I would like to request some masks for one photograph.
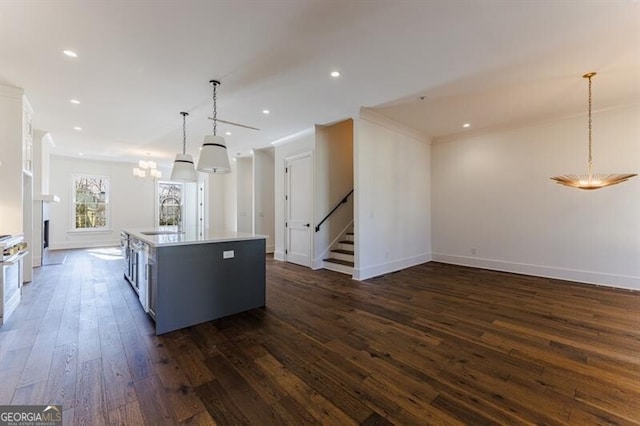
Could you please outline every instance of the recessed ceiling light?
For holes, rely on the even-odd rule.
[[[262,113],[266,115],[270,114],[270,110],[266,109],[264,109],[263,108]]]
[[[80,101],[76,99],[72,99],[71,98],[70,103],[75,104],[80,104]]]
[[[468,128],[470,127],[470,123],[465,123],[461,126],[464,128]]]
[[[64,50],[63,53],[64,54],[69,57],[76,58],[78,57],[77,53],[73,52],[75,51],[68,50]]]
[[[81,152],[80,153],[79,151],[78,156],[82,156],[85,154]]]
[[[232,135],[232,132],[228,131],[224,133],[226,134],[225,135],[229,136]]]
[[[332,71],[330,74],[331,77],[336,78],[341,76],[339,75],[341,75],[339,71]]]
[[[82,129],[82,128],[78,126],[74,126],[73,129],[77,131],[81,131]]]

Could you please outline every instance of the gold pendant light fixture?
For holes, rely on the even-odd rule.
[[[633,177],[637,176],[637,174],[593,174],[592,147],[592,79],[596,74],[596,72],[590,72],[582,76],[588,80],[589,93],[588,102],[588,173],[579,175],[573,174],[564,175],[551,177],[556,183],[575,188],[586,190],[593,190],[602,188],[624,182]]]

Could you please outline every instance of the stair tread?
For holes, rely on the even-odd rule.
[[[347,266],[354,267],[354,262],[350,261],[343,260],[339,259],[332,258],[328,258],[326,259],[322,259],[326,262],[329,262],[343,265]]]
[[[331,250],[332,253],[338,253],[342,254],[353,255],[355,254],[353,250],[337,249]]]
[[[354,245],[354,242],[352,241],[346,240],[342,240],[344,241],[339,241],[339,243],[343,244]]]

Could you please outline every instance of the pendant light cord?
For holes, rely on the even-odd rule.
[[[183,155],[186,154],[186,115],[189,115],[186,113],[181,113],[183,117],[183,149],[182,151]]]
[[[214,81],[212,82],[213,88],[213,135],[215,136],[217,133],[217,105],[216,107],[217,99],[217,87],[218,83]]]
[[[589,86],[588,93],[588,156],[589,176],[593,175],[592,174],[592,76],[588,76],[588,88]]]

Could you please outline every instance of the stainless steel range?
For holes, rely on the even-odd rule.
[[[0,279],[0,313],[0,327],[8,319],[20,302],[22,293],[23,273],[23,258],[28,254],[27,244],[22,235],[14,236],[6,236],[0,236],[0,251],[2,255]]]

